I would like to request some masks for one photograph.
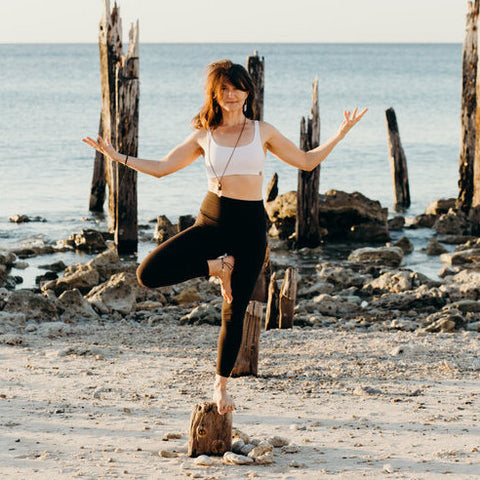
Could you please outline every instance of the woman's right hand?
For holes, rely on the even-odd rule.
[[[109,139],[103,139],[99,134],[96,141],[90,137],[83,138],[82,141],[95,149],[101,153],[105,156],[110,158],[111,160],[118,161],[118,153],[112,146]]]

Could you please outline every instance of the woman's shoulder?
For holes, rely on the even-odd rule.
[[[266,141],[278,132],[278,130],[271,124],[262,120],[263,121],[258,121],[259,126],[262,139]]]

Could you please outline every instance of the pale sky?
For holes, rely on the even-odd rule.
[[[118,0],[125,39],[131,22],[140,20],[140,43],[183,42],[244,42],[251,43],[274,42],[434,42],[463,43],[465,30],[466,0],[237,0]],[[0,0],[0,43],[97,43],[98,25],[103,8],[104,0]]]

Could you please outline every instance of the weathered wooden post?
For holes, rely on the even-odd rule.
[[[139,91],[139,38],[138,22],[132,25],[129,34],[129,45],[127,55],[122,57],[117,65],[116,74],[116,147],[118,151],[136,157],[138,150]],[[115,219],[115,233],[114,237],[118,253],[132,253],[137,251],[138,237],[137,210],[137,172],[123,165],[117,164]]]
[[[89,203],[89,210],[93,212],[103,212],[103,207],[105,200],[106,183],[105,174],[105,160],[103,154],[97,151],[95,151],[94,165]],[[99,135],[103,137],[103,130],[102,115],[100,115],[99,128]]]
[[[480,0],[475,0],[474,4],[470,0],[467,5],[466,35],[463,46],[463,69],[461,119],[461,147],[459,165],[459,191],[457,203],[458,207],[467,214],[472,206],[474,171],[475,149],[476,99],[477,67],[478,60],[477,45],[477,39],[479,8]]]
[[[104,138],[109,139],[114,147],[122,154],[137,155],[138,143],[139,70],[138,22],[130,29],[130,40],[127,55],[122,55],[122,29],[118,6],[116,2],[110,13],[110,0],[104,0],[104,11],[99,28],[99,42],[102,98],[102,129]],[[109,230],[114,233],[118,253],[134,253],[137,248],[137,197],[136,182],[137,176],[135,172],[107,159],[105,163],[105,174],[109,192],[108,205],[108,218]]]
[[[244,319],[244,325],[241,345],[237,359],[231,374],[232,377],[252,375],[256,376],[258,372],[259,344],[261,325],[263,314],[263,306],[261,302],[250,301]]]
[[[222,455],[227,451],[231,450],[232,440],[232,414],[228,413],[224,415],[219,415],[215,402],[204,402],[194,406],[191,414],[188,453],[189,457],[196,457],[203,454],[208,455]]]
[[[116,140],[115,136],[116,128],[116,65],[120,61],[122,54],[122,29],[118,6],[115,1],[114,7],[110,13],[110,0],[104,0],[104,10],[99,27],[99,44],[101,83],[102,105],[102,128],[104,138],[110,139],[112,145],[116,145]],[[117,175],[116,170],[116,163],[107,159],[105,167],[107,184],[109,192],[108,203],[109,218],[108,220],[109,230],[114,233],[115,227],[116,180]]]
[[[258,57],[258,51],[254,50],[254,55],[247,58],[247,69],[249,73],[252,78],[255,88],[255,110],[256,114],[254,120],[263,120],[264,102],[264,65],[265,67],[264,57]]]
[[[277,282],[277,274],[275,271],[270,278],[270,282],[268,292],[268,298],[266,311],[265,330],[277,329],[279,326],[279,290]]]
[[[296,301],[297,288],[298,270],[297,268],[289,267],[286,270],[284,280],[281,286],[279,304],[279,325],[280,329],[293,328],[294,309]]]
[[[400,139],[400,135],[395,112],[393,108],[386,109],[386,117],[390,158],[394,187],[394,194],[395,198],[394,209],[398,211],[410,207],[410,197],[408,175],[406,157]]]
[[[309,247],[312,248],[320,245],[319,212],[319,191],[320,165],[311,171],[307,171],[299,170],[298,175],[297,198],[297,209],[295,231],[295,244],[297,248]],[[320,126],[318,96],[318,78],[315,78],[312,88],[312,117],[306,120],[303,116],[301,122],[300,147],[302,150],[307,151],[318,146],[320,139]]]

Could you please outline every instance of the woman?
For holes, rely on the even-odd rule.
[[[202,155],[205,159],[208,182],[208,191],[194,225],[163,243],[150,253],[138,268],[137,274],[140,285],[152,288],[174,284],[192,278],[210,275],[220,278],[223,298],[222,321],[218,344],[217,372],[214,385],[214,396],[220,415],[235,410],[235,404],[227,392],[227,380],[234,366],[242,338],[243,318],[265,256],[267,242],[262,192],[264,162],[267,150],[286,163],[302,170],[312,170],[324,160],[336,145],[367,111],[344,112],[344,119],[336,135],[320,146],[308,152],[303,152],[271,125],[265,122],[253,121],[254,90],[251,78],[243,67],[228,60],[222,60],[208,65],[205,89],[205,104],[193,120],[194,132],[182,143],[173,149],[162,160],[148,160],[130,157],[115,151],[108,140],[100,137],[96,141],[89,137],[82,140],[111,159],[136,170],[159,178],[175,172],[189,165]]]

